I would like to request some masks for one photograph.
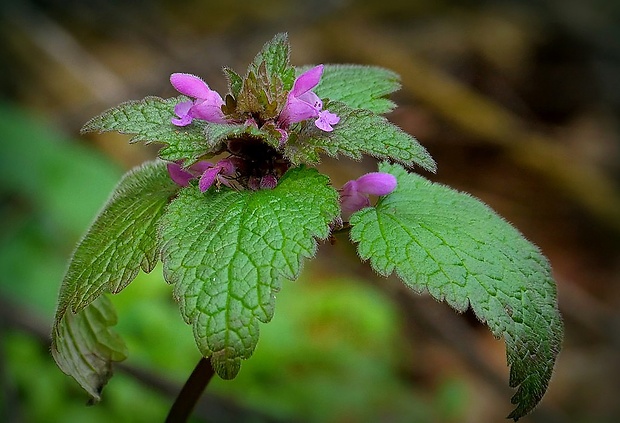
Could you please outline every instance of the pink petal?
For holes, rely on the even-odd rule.
[[[171,162],[167,164],[167,169],[170,176],[172,180],[176,183],[181,186],[188,186],[189,182],[194,176],[189,172],[181,167],[179,164]]]
[[[389,194],[395,190],[397,185],[397,179],[392,175],[387,173],[377,172],[373,172],[371,173],[367,173],[356,180],[358,192],[371,195],[383,196]]]
[[[174,113],[179,117],[177,118],[172,118],[171,121],[174,125],[179,126],[186,126],[192,123],[192,117],[189,112],[194,102],[190,101],[186,101],[177,104],[174,109]]]
[[[300,100],[294,97],[289,94],[289,96],[286,104],[280,115],[280,121],[287,125],[309,119],[314,118],[318,116],[318,112],[314,106],[306,102]]]
[[[263,189],[272,189],[276,187],[278,182],[276,177],[273,175],[266,175],[260,179],[260,188]]]
[[[208,169],[214,166],[211,162],[205,161],[203,160],[191,165],[189,169],[196,175],[201,175]]]
[[[227,176],[231,176],[235,174],[236,168],[234,164],[231,160],[227,159],[223,159],[219,161],[218,161],[215,167],[219,167],[221,171],[220,174]]]
[[[225,123],[226,119],[224,114],[221,109],[221,105],[217,105],[213,104],[204,101],[202,102],[196,102],[199,104],[195,104],[190,111],[190,115],[194,118],[204,120],[208,122],[217,123]]]
[[[204,172],[200,178],[199,183],[199,188],[201,192],[206,192],[214,183],[217,176],[221,172],[221,168],[217,167],[213,167],[208,169]]]
[[[321,64],[307,71],[302,74],[295,80],[291,93],[296,97],[297,97],[310,90],[317,86],[320,81],[323,71],[324,66]]]
[[[181,93],[190,97],[199,98],[207,98],[210,92],[212,92],[204,81],[200,78],[194,75],[183,73],[173,73],[170,78],[170,81],[174,88]]]
[[[325,110],[318,113],[318,118],[315,122],[315,125],[321,130],[329,132],[333,131],[332,125],[336,124],[341,120],[336,114],[332,113],[327,110]]]

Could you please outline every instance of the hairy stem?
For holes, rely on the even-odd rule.
[[[167,423],[182,423],[187,421],[198,400],[206,387],[214,375],[214,370],[209,359],[202,356],[201,358],[179,393],[172,406],[165,421]]]

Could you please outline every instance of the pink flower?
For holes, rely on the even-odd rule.
[[[234,165],[231,160],[223,159],[218,162],[213,166],[205,170],[199,180],[199,188],[201,192],[205,192],[216,182],[228,186],[230,185],[229,181],[224,177],[229,176],[233,176],[236,170]]]
[[[194,118],[216,123],[225,123],[226,119],[220,106],[224,105],[224,101],[218,93],[210,89],[206,83],[198,77],[190,74],[182,73],[175,73],[170,76],[170,81],[176,90],[185,95],[196,99],[192,101],[182,102],[176,105],[174,111],[178,118],[172,118],[171,121],[175,126],[185,126],[190,124]]]
[[[395,190],[397,185],[397,180],[393,175],[386,173],[376,172],[366,174],[355,180],[348,181],[340,190],[340,201],[343,217],[348,218],[351,214],[364,208],[370,206],[370,202],[369,195],[383,196],[389,194]]]
[[[229,186],[230,184],[226,177],[232,176],[236,173],[236,168],[232,161],[228,159],[222,159],[214,165],[207,161],[201,161],[187,168],[183,168],[180,164],[171,162],[167,164],[168,171],[171,178],[174,182],[181,186],[185,186],[189,185],[190,180],[199,178],[198,185],[201,192],[205,192],[216,182],[224,185]]]
[[[324,111],[319,112],[318,118],[315,122],[315,125],[321,130],[329,132],[333,131],[332,125],[336,124],[341,120],[336,114],[332,113],[327,110],[322,110]]]
[[[196,163],[188,168],[183,168],[180,163],[170,162],[167,165],[167,169],[170,176],[173,181],[179,185],[184,187],[188,185],[190,180],[196,178],[209,168],[213,166],[212,164],[206,161],[201,161]]]
[[[337,115],[326,110],[322,111],[323,104],[321,100],[312,90],[319,84],[323,71],[324,65],[319,65],[301,74],[295,81],[292,88],[288,95],[286,103],[280,114],[279,119],[282,125],[286,127],[294,123],[310,119],[317,118],[315,122],[316,126],[321,129],[328,132],[333,130],[332,125],[338,123],[340,119]]]

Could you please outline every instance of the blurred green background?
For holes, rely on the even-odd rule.
[[[204,1],[4,0],[0,11],[0,422],[162,422],[175,396],[199,358],[189,327],[184,324],[158,269],[139,278],[113,299],[119,315],[118,329],[129,347],[129,359],[118,367],[98,406],[86,407],[87,395],[56,367],[49,353],[49,334],[58,289],[71,251],[123,172],[156,155],[157,146],[129,145],[126,137],[115,134],[78,136],[84,121],[121,101],[152,95],[167,97],[175,94],[167,79],[173,71],[201,75],[213,89],[225,92],[224,65],[242,73],[259,48],[277,32],[289,32],[293,64],[353,62],[383,66],[402,74],[403,89],[393,97],[400,106],[388,118],[419,139],[438,161],[439,173],[427,177],[475,194],[512,222],[550,258],[558,285],[561,309],[566,323],[566,340],[546,397],[525,422],[616,422],[620,416],[620,313],[620,197],[618,193],[620,170],[620,3],[606,0],[405,1],[337,0]],[[214,380],[194,412],[193,422],[501,422],[511,409],[503,342],[494,339],[468,312],[459,316],[443,304],[407,291],[396,279],[379,280],[344,238],[321,246],[317,259],[307,264],[301,280],[286,284],[278,295],[274,320],[263,326],[257,350],[234,381]],[[325,161],[321,167],[338,185],[376,167],[370,159],[358,163]]]

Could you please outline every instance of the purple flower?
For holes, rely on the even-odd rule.
[[[389,194],[394,191],[397,185],[397,179],[392,175],[387,173],[377,172],[372,172],[364,175],[355,180],[348,181],[340,190],[340,201],[343,217],[347,218],[353,213],[366,207],[370,206],[370,202],[369,195],[383,196]]]
[[[213,166],[211,163],[204,161],[200,161],[186,169],[181,166],[180,162],[169,162],[167,165],[167,169],[170,176],[172,180],[176,183],[181,186],[187,186],[190,180],[196,178],[209,168]]]
[[[199,178],[199,189],[203,192],[207,191],[215,182],[228,186],[230,185],[229,181],[224,177],[234,176],[236,168],[232,161],[228,159],[222,159],[214,165],[207,161],[201,161],[187,168],[183,168],[179,163],[171,162],[167,164],[167,169],[172,180],[179,185],[184,187],[189,185],[189,181],[193,179]]]
[[[321,130],[329,132],[333,131],[332,125],[336,124],[341,120],[336,114],[332,113],[327,110],[322,110],[324,111],[319,112],[318,118],[315,122],[315,125]]]
[[[323,71],[324,65],[319,65],[301,74],[295,81],[292,88],[288,95],[286,103],[280,114],[279,119],[282,125],[286,127],[294,123],[310,119],[317,118],[315,122],[316,126],[321,129],[328,132],[333,130],[332,125],[338,123],[340,119],[337,115],[326,110],[322,111],[323,104],[320,98],[311,90],[319,84]]]
[[[234,175],[236,169],[232,161],[227,159],[223,159],[207,169],[203,172],[199,180],[199,188],[201,192],[205,192],[216,182],[228,186],[230,185],[229,181],[224,177]]]
[[[170,78],[171,83],[177,91],[187,96],[196,98],[192,101],[181,102],[175,106],[174,111],[178,118],[172,118],[171,121],[175,126],[185,126],[190,124],[194,118],[216,123],[225,123],[226,119],[220,107],[224,105],[224,101],[218,93],[210,89],[206,83],[198,77],[190,74],[182,73],[173,73]]]

